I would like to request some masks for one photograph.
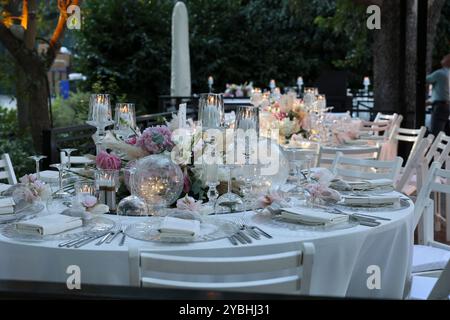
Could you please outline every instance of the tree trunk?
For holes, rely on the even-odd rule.
[[[442,10],[446,0],[429,0],[428,19],[428,28],[427,32],[428,36],[427,41],[427,71],[431,71],[432,65],[432,59],[437,28],[441,15]]]
[[[383,1],[381,8],[381,30],[374,30],[373,57],[374,67],[374,86],[375,90],[374,95],[375,110],[396,112],[399,110],[400,92],[400,87],[399,66],[401,54],[400,45],[400,1]]]
[[[16,84],[15,82],[16,92],[18,124],[22,131],[23,130],[29,129],[30,125],[30,118],[29,113],[30,115],[29,95],[27,89],[27,79],[25,74],[22,68],[21,68],[16,61],[15,66]]]

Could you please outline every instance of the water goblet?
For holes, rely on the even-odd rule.
[[[46,156],[40,155],[34,155],[27,158],[34,160],[35,161],[36,169],[36,179],[40,180],[40,161],[45,158],[47,158]]]
[[[232,170],[234,166],[233,164],[228,164],[224,166],[228,171],[228,185],[227,192],[219,197],[215,203],[214,210],[216,214],[225,213],[232,213],[236,212],[245,211],[245,206],[242,198],[238,195],[232,192]]]
[[[59,187],[57,191],[55,192],[54,197],[54,198],[59,199],[65,199],[70,197],[70,194],[64,190],[63,181],[63,172],[65,168],[65,165],[60,163],[61,164],[53,164],[49,166],[58,170],[59,174]]]
[[[71,148],[65,148],[60,150],[65,153],[67,157],[66,166],[67,170],[69,170],[70,172],[71,166],[71,153],[78,150],[79,149]]]

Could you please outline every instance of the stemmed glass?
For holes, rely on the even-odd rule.
[[[36,169],[36,179],[40,180],[40,162],[43,158],[44,159],[48,157],[41,155],[34,155],[27,158],[34,160],[35,161]]]
[[[65,168],[65,165],[61,163],[59,164],[53,164],[49,166],[58,170],[59,174],[59,188],[57,192],[55,194],[54,198],[61,199],[67,198],[71,195],[68,192],[64,191],[63,182],[63,172]]]
[[[219,185],[218,176],[218,164],[214,163],[212,164],[207,164],[205,165],[206,177],[206,185],[208,186],[207,197],[212,207],[214,207],[218,197],[217,185]]]
[[[105,128],[110,125],[114,124],[114,121],[112,119],[112,114],[110,100],[110,96],[107,94],[92,94],[90,98],[89,110],[88,119],[86,123],[97,128],[95,136],[95,140],[97,148],[97,154],[101,151],[101,147],[102,141],[105,135]]]
[[[238,195],[232,192],[232,171],[235,165],[231,164],[227,164],[223,166],[228,172],[228,181],[227,192],[219,197],[216,202],[214,209],[216,214],[219,213],[231,213],[236,212],[245,211],[245,206],[242,198]]]
[[[71,153],[78,150],[79,149],[71,148],[65,148],[60,150],[66,154],[67,158],[66,166],[67,170],[70,170],[71,168]]]

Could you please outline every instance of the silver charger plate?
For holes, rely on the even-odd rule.
[[[171,243],[179,243],[202,242],[222,239],[233,235],[239,230],[239,226],[231,221],[209,217],[204,218],[201,224],[200,233],[191,239],[178,238],[174,237],[170,239],[161,239],[160,234],[158,230],[164,218],[162,217],[149,217],[147,222],[141,222],[130,225],[125,229],[125,234],[131,238],[144,241],[149,241]]]
[[[2,224],[14,222],[29,216],[34,215],[42,211],[45,207],[43,203],[33,203],[35,204],[31,204],[24,206],[15,206],[14,209],[14,213],[12,214],[8,214],[0,215],[0,224]]]
[[[338,203],[332,206],[345,211],[349,211],[357,213],[360,212],[360,213],[373,212],[400,211],[410,207],[410,203],[407,199],[401,198],[398,205],[366,206],[354,206],[344,205],[340,203]]]
[[[39,235],[25,234],[18,232],[16,228],[14,223],[6,224],[1,230],[1,234],[6,237],[16,240],[25,241],[38,242],[43,241],[64,240],[68,240],[78,238],[84,236],[90,235],[94,235],[100,233],[106,232],[114,228],[116,224],[113,220],[103,217],[94,217],[90,219],[83,222],[83,226],[70,230],[58,234],[50,235]]]
[[[330,225],[316,224],[307,224],[299,222],[295,222],[288,220],[283,219],[278,216],[274,216],[270,214],[264,213],[257,213],[252,217],[253,223],[267,226],[273,228],[286,229],[292,231],[297,231],[301,230],[312,231],[327,232],[346,229],[353,228],[359,225],[359,222],[355,220],[349,220],[345,222]],[[322,209],[316,209],[319,211],[323,211]]]

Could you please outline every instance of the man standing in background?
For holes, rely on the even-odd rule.
[[[431,99],[432,103],[431,128],[431,132],[435,137],[440,131],[444,131],[448,135],[450,135],[450,125],[449,121],[450,113],[450,83],[449,79],[450,75],[450,54],[447,54],[441,61],[442,68],[435,71],[427,76],[426,81],[433,86]]]

